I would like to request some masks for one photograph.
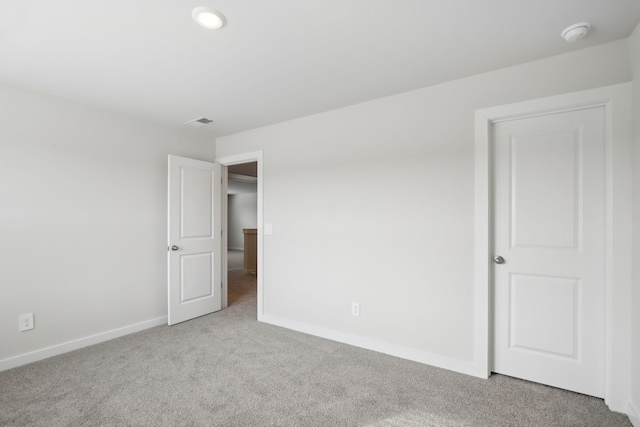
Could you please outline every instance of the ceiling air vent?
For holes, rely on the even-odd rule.
[[[191,127],[202,127],[210,124],[214,122],[211,120],[205,117],[200,117],[186,122],[184,124]]]

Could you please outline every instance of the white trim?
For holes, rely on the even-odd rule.
[[[516,118],[602,105],[605,109],[606,143],[606,219],[607,223],[606,264],[606,311],[605,328],[606,332],[605,401],[612,410],[623,412],[629,399],[629,373],[631,361],[629,352],[631,275],[631,84],[621,84],[475,111],[475,276],[474,280],[475,328],[474,346],[476,372],[478,376],[488,376],[491,372],[492,351],[491,342],[490,256],[491,242],[491,164],[490,129],[493,122]]]
[[[224,309],[228,307],[228,193],[229,175],[227,166],[222,166],[221,210],[222,232],[221,277],[221,309]]]
[[[96,344],[107,341],[154,327],[159,326],[166,325],[168,319],[166,315],[162,317],[145,321],[78,339],[55,345],[42,349],[0,360],[0,372],[51,357]]]
[[[215,159],[216,163],[226,166],[251,162],[257,162],[257,261],[257,320],[262,321],[264,310],[263,303],[264,299],[263,276],[264,269],[263,264],[264,257],[263,244],[264,239],[263,226],[263,189],[264,185],[263,174],[263,151],[255,151]],[[223,277],[223,307],[226,307],[226,298],[228,286],[227,279],[227,266],[225,262],[222,273]],[[226,245],[227,227],[223,222],[223,244]],[[226,249],[222,252],[226,253]]]
[[[630,400],[628,403],[627,415],[629,418],[631,422],[634,427],[640,427],[640,412]]]
[[[489,214],[490,209],[489,188],[487,184],[490,180],[489,172],[491,167],[490,162],[489,137],[488,130],[484,125],[486,119],[478,117],[478,112],[476,112],[475,135],[475,173],[474,218],[475,222],[474,231],[474,251],[475,255],[474,278],[474,360],[477,370],[476,374],[484,378],[489,378],[492,368],[490,364],[492,359],[489,330],[490,297],[489,288],[490,278],[489,258],[490,258],[488,241],[490,241]]]
[[[358,336],[348,334],[303,323],[292,321],[269,315],[263,315],[261,321],[266,323],[326,339],[358,347],[436,367],[474,376],[477,376],[474,364],[431,354]]]

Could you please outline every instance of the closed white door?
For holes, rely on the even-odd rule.
[[[221,243],[221,202],[222,192],[221,165],[187,158],[169,155],[168,233],[168,323],[171,325],[220,310],[222,306]]]
[[[605,157],[604,108],[594,107],[587,109],[512,120],[495,123],[492,128],[494,221],[494,256],[503,258],[494,259],[494,372],[529,380],[598,397],[604,397],[605,213]]]

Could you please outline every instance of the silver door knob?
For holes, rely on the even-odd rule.
[[[177,245],[172,245],[171,248],[172,251],[176,251],[180,249],[179,248]]]
[[[503,264],[505,261],[503,257],[501,256],[495,256],[493,259],[494,263],[499,264]]]

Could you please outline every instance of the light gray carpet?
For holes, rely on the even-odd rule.
[[[159,327],[0,373],[0,426],[374,426],[631,426],[626,416],[608,411],[602,400],[498,375],[482,380],[360,349],[256,322],[255,276],[245,274],[236,266],[230,270],[230,307],[222,311],[171,327]]]

